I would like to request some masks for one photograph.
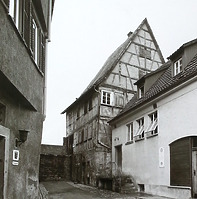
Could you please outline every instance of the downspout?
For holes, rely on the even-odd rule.
[[[97,143],[106,148],[110,149],[110,147],[106,145],[102,142],[100,140],[98,135],[99,135],[100,120],[100,114],[101,100],[101,91],[97,90],[94,84],[94,89],[98,94],[98,123],[97,127],[98,129],[98,133],[96,134],[97,138],[96,136],[97,142]]]
[[[100,95],[100,91],[96,89],[96,87],[94,84],[94,89],[98,94],[98,99],[97,97],[98,103],[98,122],[97,127],[96,140],[96,145],[98,142],[98,138],[100,123],[99,125],[100,117],[100,100],[101,96]]]
[[[48,20],[47,24],[48,28],[48,36],[45,41],[45,64],[44,79],[44,86],[43,91],[44,95],[43,104],[43,114],[45,119],[46,117],[46,106],[47,90],[47,76],[48,60],[48,44],[51,40],[51,23],[52,7],[52,0],[49,0],[48,11],[49,9],[48,16]]]

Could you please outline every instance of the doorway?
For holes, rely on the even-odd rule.
[[[195,197],[196,199],[197,195],[197,137],[193,137],[192,148],[192,187],[193,197]]]
[[[193,151],[192,152],[192,173],[193,187],[193,195],[196,199],[197,195],[197,150]]]
[[[116,146],[115,149],[115,160],[117,167],[116,169],[119,169],[117,170],[121,172],[122,170],[122,145],[118,145],[120,146]]]
[[[4,190],[4,170],[5,154],[5,138],[2,136],[0,136],[0,198],[4,198],[3,194]]]

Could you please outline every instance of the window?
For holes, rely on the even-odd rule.
[[[31,4],[30,1],[24,0],[10,0],[9,5],[9,14],[12,18],[16,26],[16,27],[20,33],[24,40],[27,46],[29,46],[30,38],[30,19],[31,11],[30,13],[31,8]]]
[[[137,130],[134,139],[135,137],[135,141],[140,140],[144,138],[144,118],[140,118],[142,119],[137,120],[138,129]]]
[[[112,105],[112,93],[107,91],[102,91],[102,95],[101,98],[102,96],[101,103],[107,105]]]
[[[139,48],[139,53],[140,57],[142,57],[146,58],[151,59],[151,50],[148,49],[141,46]]]
[[[88,110],[87,104],[86,102],[84,105],[84,116],[87,112],[87,108]]]
[[[78,106],[77,113],[77,119],[79,119],[80,115],[80,108]]]
[[[180,71],[181,73],[183,69],[182,64],[182,58],[178,59],[174,64],[174,75],[176,75],[180,73]]]
[[[21,31],[22,14],[22,1],[20,0],[10,0],[10,2],[9,13],[16,25],[17,29],[19,29]]]
[[[158,117],[157,112],[155,112],[151,114],[150,113],[149,118],[150,124],[147,130],[146,135],[148,137],[155,135],[159,134],[158,133]]]
[[[141,98],[144,96],[144,85],[140,87],[139,86],[138,93],[138,97]]]
[[[127,125],[128,131],[127,138],[127,142],[129,142],[133,141],[133,123],[131,123]]]
[[[31,48],[32,56],[38,68],[43,72],[44,72],[45,68],[45,40],[43,32],[42,32],[38,21],[36,15],[34,11],[32,15],[31,26]]]
[[[29,49],[30,47],[32,57],[37,65],[38,69],[44,73],[45,67],[45,40],[44,33],[42,30],[33,5],[30,0],[10,0],[9,7],[9,14],[12,18],[15,25],[24,41],[24,42]]]
[[[32,21],[32,28],[31,32],[32,30],[32,35],[31,46],[33,57],[36,64],[38,64],[38,51],[39,53],[38,48],[38,38],[39,32],[38,27],[35,20],[33,18]]]
[[[92,108],[92,99],[90,99],[89,102],[89,112]]]
[[[0,102],[0,125],[4,125],[5,123],[6,109],[6,107],[2,104]]]

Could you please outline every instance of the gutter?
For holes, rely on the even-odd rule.
[[[45,45],[45,65],[44,80],[44,86],[43,91],[44,95],[43,104],[43,114],[45,119],[46,117],[46,103],[47,99],[46,101],[47,95],[47,76],[48,60],[48,43],[51,42],[51,20],[52,4],[52,0],[49,0],[49,4],[48,7],[49,11],[48,16],[48,36],[46,40],[44,41],[46,42]]]
[[[184,82],[173,88],[172,89],[165,92],[157,97],[154,96],[148,99],[147,100],[149,101],[144,101],[145,103],[137,105],[137,106],[127,110],[127,111],[114,118],[107,123],[111,124],[115,124],[115,122],[118,122],[122,117],[122,119],[127,117],[130,114],[128,113],[133,113],[140,110],[149,105],[153,104],[158,101],[162,98],[166,97],[180,89],[192,83],[197,80],[197,75],[193,77],[187,81]],[[170,89],[170,88],[171,87],[167,88]]]

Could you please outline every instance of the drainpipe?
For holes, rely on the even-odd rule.
[[[49,0],[48,11],[49,9],[48,16],[48,22],[47,27],[48,25],[48,36],[46,40],[45,41],[45,64],[44,79],[44,86],[43,90],[44,94],[43,105],[43,114],[45,119],[46,115],[46,106],[47,90],[47,75],[48,59],[48,44],[51,40],[51,23],[52,7],[52,0]]]
[[[98,129],[98,133],[96,135],[97,143],[106,148],[110,149],[110,147],[106,145],[102,142],[100,140],[98,135],[99,135],[100,122],[99,124],[100,120],[100,114],[101,100],[101,91],[96,89],[96,87],[94,84],[94,89],[98,94],[98,123],[97,127]]]

